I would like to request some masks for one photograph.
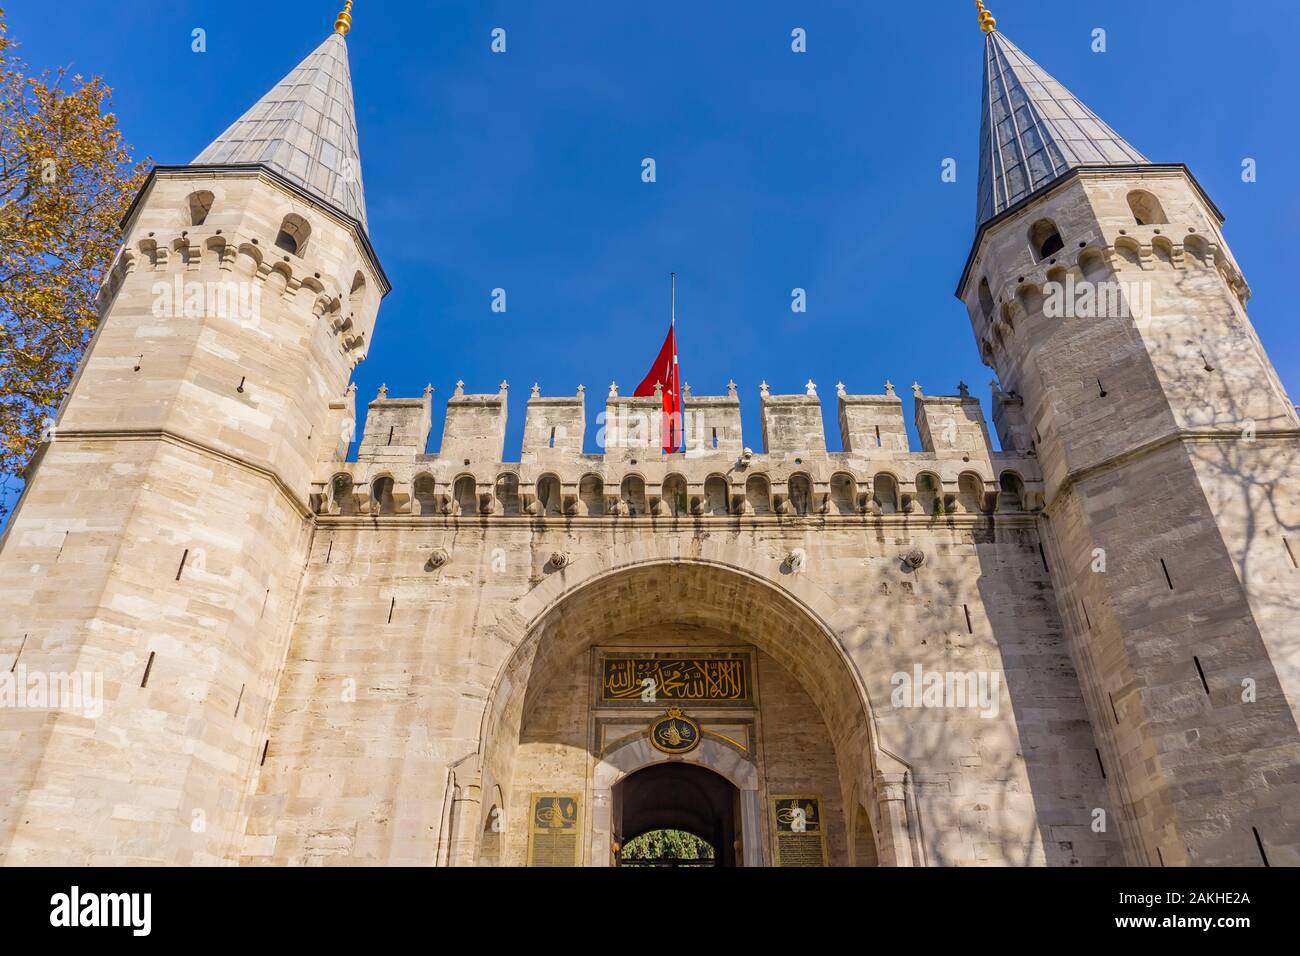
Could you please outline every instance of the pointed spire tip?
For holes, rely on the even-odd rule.
[[[995,32],[997,24],[996,20],[990,11],[986,9],[982,0],[976,0],[979,24],[983,33],[987,34]]]
[[[334,26],[334,32],[341,36],[345,37],[351,31],[352,19],[351,12],[353,5],[353,0],[346,0],[344,8],[337,16]]]

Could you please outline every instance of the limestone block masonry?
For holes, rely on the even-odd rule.
[[[318,461],[345,447],[330,399],[341,395],[368,339],[384,286],[351,227],[259,171],[160,172],[153,174],[126,227],[125,245],[104,287],[104,318],[9,527],[0,560],[6,663],[47,674],[92,672],[104,678],[105,709],[96,721],[68,713],[3,710],[6,773],[0,805],[0,840],[9,863],[216,863],[230,860],[243,830],[243,802],[258,764],[314,528],[305,490]],[[275,246],[279,225],[292,214],[310,218],[314,229],[300,256]],[[192,198],[201,194],[211,210],[199,226],[192,223]]]
[[[656,828],[690,829],[727,863],[869,865],[1300,865],[1300,422],[1245,313],[1250,291],[1222,235],[1222,217],[1184,166],[1151,164],[1004,37],[983,8],[985,75],[978,232],[959,289],[993,384],[994,449],[981,405],[963,383],[951,394],[834,391],[841,451],[829,451],[816,383],[794,396],[744,390],[760,406],[761,436],[741,433],[741,388],[684,398],[683,451],[663,454],[661,401],[606,391],[589,454],[586,390],[527,397],[520,460],[505,460],[510,385],[476,394],[457,384],[431,453],[432,392],[372,399],[354,461],[356,365],[365,358],[388,283],[368,237],[343,14],[331,36],[190,165],[157,167],[134,204],[100,298],[101,323],[0,543],[0,863],[7,865],[523,865],[536,858],[596,867],[628,864],[627,843]],[[16,680],[58,689],[36,702],[13,699]],[[93,698],[68,707],[62,690],[86,676]]]
[[[1056,592],[1101,748],[1130,859],[1153,865],[1228,863],[1300,863],[1300,659],[1297,655],[1297,529],[1300,511],[1300,422],[1246,315],[1248,288],[1221,235],[1221,216],[1183,166],[1080,169],[984,227],[960,290],[986,360],[1023,403],[1016,447],[1033,448],[1042,460],[1044,504],[1040,524]],[[1060,291],[1097,289],[1100,308],[1059,310]],[[1038,254],[1031,237],[1047,232],[1059,237],[1058,251]]]

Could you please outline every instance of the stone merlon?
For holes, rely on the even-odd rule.
[[[657,398],[609,395],[597,422],[597,455],[582,452],[586,433],[585,388],[566,396],[544,396],[536,385],[527,403],[520,462],[504,461],[508,386],[493,394],[465,394],[461,383],[448,401],[439,451],[425,453],[431,429],[430,391],[421,398],[389,398],[383,393],[371,403],[356,462],[323,461],[312,487],[312,507],[320,514],[573,515],[919,514],[924,516],[1037,509],[1042,501],[1040,471],[1033,451],[994,451],[979,401],[965,392],[954,396],[925,395],[916,386],[913,404],[922,450],[910,451],[901,401],[890,386],[880,395],[849,395],[841,386],[836,394],[843,452],[827,451],[820,400],[811,382],[808,393],[783,396],[760,390],[763,449],[755,454],[744,446],[739,399],[734,386],[721,396],[688,395],[684,420],[687,451],[668,455],[660,451],[663,418]],[[997,393],[999,410],[1012,399]]]

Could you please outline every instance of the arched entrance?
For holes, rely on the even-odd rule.
[[[562,800],[573,807],[574,865],[614,865],[622,808],[614,805],[617,784],[651,765],[680,760],[719,773],[739,795],[729,826],[739,831],[743,865],[772,865],[797,856],[843,866],[866,860],[911,863],[905,794],[898,762],[876,750],[865,688],[841,641],[814,607],[838,613],[831,603],[792,580],[785,588],[741,567],[698,559],[648,560],[582,573],[571,567],[541,584],[499,619],[498,634],[515,645],[493,684],[481,730],[481,788],[500,787],[506,824],[500,860],[507,865],[525,865],[545,835],[530,833],[539,800]],[[649,728],[671,706],[679,707],[700,726],[700,745],[693,753],[668,758],[650,747]],[[781,831],[789,806],[813,809],[821,846],[792,855],[789,847],[805,833]],[[724,668],[740,682],[723,693],[701,692]],[[449,832],[470,834],[484,825],[476,825],[449,822]],[[640,696],[651,672],[662,677],[648,697]],[[449,862],[476,863],[476,852]],[[622,675],[614,688],[610,669]]]
[[[736,787],[719,774],[700,766],[681,762],[669,762],[644,768],[625,777],[614,786],[612,795],[614,856],[618,865],[631,865],[635,861],[625,858],[628,845],[656,831],[685,832],[710,845],[711,865],[727,867],[737,865],[741,842],[740,826],[740,794]],[[673,865],[679,861],[672,856],[659,851],[641,855],[642,861],[648,857],[652,864]]]

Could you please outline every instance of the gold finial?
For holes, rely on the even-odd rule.
[[[346,36],[349,32],[351,28],[352,22],[351,10],[353,5],[353,0],[346,0],[343,11],[339,13],[334,25],[334,29],[336,33],[342,36]]]
[[[976,0],[976,5],[979,12],[978,14],[980,29],[986,34],[996,31],[996,21],[991,12],[986,9],[982,0]]]

